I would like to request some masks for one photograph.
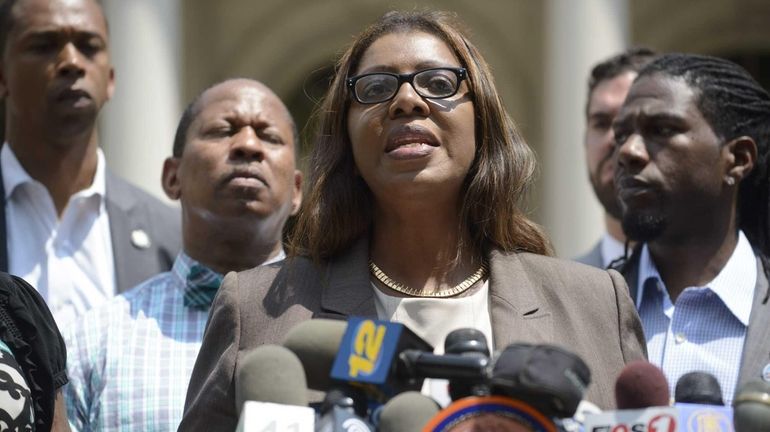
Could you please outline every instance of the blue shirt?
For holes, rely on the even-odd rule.
[[[740,231],[737,246],[726,264],[714,280],[702,287],[687,287],[673,304],[645,243],[642,249],[639,267],[638,290],[636,302],[646,337],[649,361],[661,368],[667,377],[672,396],[677,382],[682,375],[694,371],[705,371],[715,376],[720,383],[725,403],[729,405],[732,401],[737,381],[757,277],[756,258],[750,245],[744,234]]]
[[[66,335],[70,384],[65,388],[70,424],[73,430],[92,431],[175,431],[181,421],[189,379],[200,347],[210,307],[196,308],[185,306],[183,300],[187,285],[186,280],[190,270],[197,262],[181,253],[177,258],[171,271],[155,276],[126,293],[114,298],[104,305],[86,313]],[[284,258],[282,253],[273,262]]]

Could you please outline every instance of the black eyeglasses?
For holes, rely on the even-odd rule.
[[[347,85],[351,90],[354,97],[360,104],[374,104],[388,101],[394,97],[403,83],[408,82],[421,97],[431,99],[439,99],[451,97],[456,94],[462,81],[467,78],[467,72],[465,68],[457,68],[444,67],[427,69],[407,74],[399,74],[384,72],[377,72],[364,74],[348,78]]]

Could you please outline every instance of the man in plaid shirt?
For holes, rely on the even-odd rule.
[[[275,263],[283,259],[282,230],[288,217],[296,212],[301,201],[301,174],[296,168],[297,131],[290,114],[278,97],[264,85],[253,80],[235,79],[217,84],[201,93],[186,109],[178,125],[172,156],[164,162],[163,184],[166,195],[181,202],[184,247],[170,272],[159,274],[104,305],[88,312],[66,335],[70,383],[66,391],[70,424],[76,430],[125,431],[149,430],[158,431],[175,430],[181,419],[188,382],[200,345],[209,310],[224,273]]]

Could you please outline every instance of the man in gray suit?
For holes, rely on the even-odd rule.
[[[0,152],[0,197],[4,210],[0,214],[0,269],[23,277],[40,291],[61,327],[91,307],[133,286],[150,276],[169,269],[181,245],[179,216],[177,212],[109,173],[99,145],[96,123],[99,111],[114,93],[114,71],[109,57],[107,24],[100,4],[94,0],[9,0],[0,4],[0,96],[5,102],[6,141]]]
[[[620,269],[626,277],[644,327],[650,361],[662,367],[672,389],[683,374],[696,370],[712,373],[720,383],[727,405],[744,382],[762,377],[770,382],[770,313],[768,284],[770,241],[769,195],[770,143],[770,95],[738,65],[720,58],[670,53],[659,58],[640,71],[613,125],[617,148],[616,183],[622,209],[622,228],[629,238],[640,242],[633,255]]]
[[[604,216],[605,233],[587,253],[574,259],[579,262],[601,268],[607,268],[612,261],[623,255],[625,238],[619,221],[620,209],[613,181],[615,160],[613,156],[614,138],[611,125],[623,102],[633,81],[641,68],[654,58],[655,52],[645,48],[633,48],[609,58],[594,66],[591,72],[588,83],[588,101],[586,107],[586,126],[584,140],[586,159],[590,182],[597,197],[605,211]]]

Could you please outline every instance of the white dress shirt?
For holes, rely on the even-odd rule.
[[[672,396],[677,382],[682,375],[694,371],[703,371],[714,375],[720,383],[724,402],[729,406],[732,401],[738,377],[757,278],[756,258],[750,245],[743,232],[739,232],[738,243],[730,258],[714,280],[701,287],[688,287],[672,302],[649,252],[648,247],[644,245],[640,256],[638,286],[636,303],[646,336],[649,361],[660,367],[666,375]]]
[[[39,291],[50,308],[59,328],[63,328],[79,315],[115,295],[114,263],[109,222],[104,200],[106,190],[105,161],[101,150],[97,150],[98,156],[96,172],[91,187],[73,194],[59,219],[53,200],[44,185],[30,177],[6,143],[0,151],[0,159],[6,203],[7,248],[9,259],[9,273],[22,277]]]

